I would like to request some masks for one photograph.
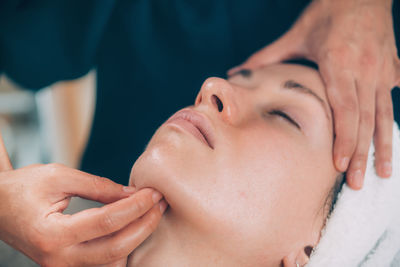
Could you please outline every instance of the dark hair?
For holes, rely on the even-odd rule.
[[[340,173],[336,178],[333,186],[329,192],[326,199],[323,207],[324,211],[327,215],[327,216],[331,216],[330,215],[334,209],[336,203],[340,192],[346,179],[345,180],[346,174],[344,173]]]

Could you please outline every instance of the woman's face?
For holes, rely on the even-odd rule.
[[[279,266],[284,258],[290,262],[304,255],[304,247],[316,245],[325,217],[324,204],[337,175],[332,162],[332,144],[333,140],[332,119],[323,84],[317,71],[300,65],[278,64],[251,72],[244,72],[233,75],[230,79],[210,78],[205,81],[198,95],[194,105],[178,112],[157,130],[141,157],[137,160],[132,170],[130,183],[138,188],[151,187],[161,192],[169,204],[169,208],[163,217],[158,228],[130,257],[131,266]]]

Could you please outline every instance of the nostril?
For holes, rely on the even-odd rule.
[[[219,112],[222,112],[223,108],[223,104],[221,100],[217,97],[219,96],[213,95],[212,96],[212,101],[213,103],[217,108]]]

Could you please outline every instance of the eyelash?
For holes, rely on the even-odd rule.
[[[273,110],[269,112],[267,112],[271,115],[277,115],[283,118],[288,121],[288,122],[292,124],[299,129],[301,129],[300,125],[293,119],[288,115],[280,110]]]

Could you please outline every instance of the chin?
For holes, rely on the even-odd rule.
[[[151,187],[162,193],[165,199],[168,203],[171,209],[179,208],[180,203],[187,191],[187,187],[190,183],[189,175],[193,180],[197,179],[194,175],[199,164],[205,156],[205,150],[199,142],[186,134],[174,128],[163,125],[157,131],[152,138],[145,150],[132,167],[130,178],[130,184],[135,186],[139,190],[146,187]]]
[[[211,182],[204,181],[215,175],[216,168],[216,161],[210,149],[191,135],[172,127],[166,127],[162,126],[157,130],[146,149],[135,163],[132,169],[130,179],[130,184],[135,186],[139,190],[146,187],[153,188],[161,193],[169,205],[167,212],[168,218],[174,218],[174,223],[179,222],[179,224],[188,224],[194,227],[204,228],[211,224],[205,221],[208,217],[198,215],[203,214],[209,209],[209,203],[203,200],[205,195],[218,195],[216,187],[211,190],[208,186]]]

